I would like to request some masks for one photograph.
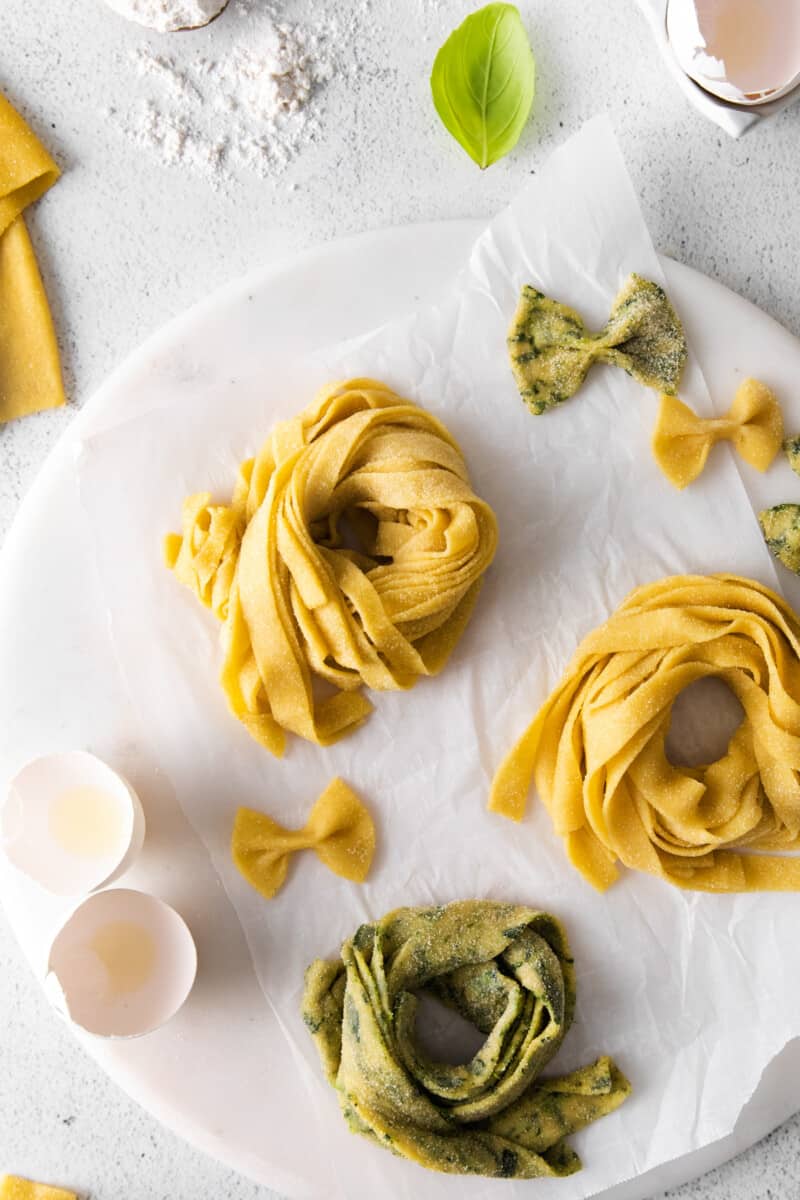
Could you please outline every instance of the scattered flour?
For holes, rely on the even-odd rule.
[[[228,0],[106,0],[110,7],[126,18],[161,32],[169,32],[200,27],[206,24],[215,17],[226,7]]]
[[[267,3],[254,11],[248,0],[234,0],[228,8],[234,18],[223,37],[223,25],[228,25],[228,14],[207,32],[219,30],[219,36],[206,39],[203,49],[219,44],[219,53],[210,58],[187,52],[171,54],[145,41],[128,57],[139,84],[126,90],[133,97],[129,108],[108,110],[107,116],[131,139],[170,166],[183,166],[204,177],[215,188],[229,188],[243,172],[264,178],[279,174],[317,134],[320,127],[312,111],[315,94],[333,73],[329,50],[340,30],[315,18],[313,32],[280,21]],[[148,4],[168,5],[172,0],[147,0]],[[195,34],[181,40],[181,52]]]

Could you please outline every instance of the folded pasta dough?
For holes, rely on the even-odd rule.
[[[315,960],[306,972],[302,1014],[351,1130],[427,1168],[441,1172],[515,1178],[569,1175],[580,1168],[580,1159],[566,1143],[565,1137],[618,1107],[630,1093],[630,1084],[607,1057],[562,1078],[538,1078],[558,1050],[572,1021],[575,1004],[575,972],[565,931],[554,917],[527,907],[474,899],[437,907],[396,909],[375,923],[363,925],[342,948],[340,961]],[[486,1040],[469,1063],[459,1066],[431,1059],[416,1040],[417,992],[429,992],[475,1025]]]
[[[175,573],[224,623],[222,684],[233,712],[256,739],[275,754],[283,753],[286,730],[325,746],[360,725],[373,707],[358,689],[405,689],[442,668],[471,615],[483,575],[495,554],[497,531],[493,510],[473,492],[459,447],[440,421],[373,379],[356,379],[326,387],[302,414],[275,427],[256,458],[242,464],[231,505],[215,505],[207,492],[189,497],[184,506],[182,534],[167,536],[164,556]],[[328,683],[328,695],[320,699],[314,678]]]
[[[64,405],[65,401],[57,341],[44,287],[23,215],[26,208],[44,194],[59,178],[59,169],[27,124],[6,99],[0,93],[0,424],[43,409]]]
[[[575,866],[601,891],[618,879],[617,861],[685,888],[718,892],[800,889],[800,859],[753,852],[800,849],[800,621],[782,598],[757,582],[729,575],[670,577],[633,591],[609,620],[582,640],[563,678],[497,772],[488,807],[514,819],[521,818],[532,779]],[[713,675],[726,682],[746,713],[724,756],[706,767],[680,767],[669,762],[664,749],[674,700],[690,683]]]
[[[19,1177],[6,1175],[0,1181],[0,1200],[78,1200],[77,1195],[72,1191],[39,1183]]]

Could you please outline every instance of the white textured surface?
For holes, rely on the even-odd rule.
[[[0,86],[38,129],[65,169],[64,177],[30,220],[61,335],[68,386],[76,404],[85,399],[115,363],[157,326],[229,278],[287,251],[350,232],[413,220],[490,214],[505,203],[553,145],[599,108],[607,108],[614,120],[657,247],[723,280],[800,334],[800,305],[795,268],[800,231],[798,131],[800,109],[793,107],[736,143],[692,112],[667,76],[633,1],[521,0],[540,70],[534,120],[514,156],[481,175],[437,125],[427,94],[427,72],[435,49],[466,7],[458,0],[336,0],[338,9],[356,15],[353,55],[362,67],[356,81],[333,81],[320,98],[321,138],[277,181],[248,181],[236,198],[216,194],[188,175],[156,165],[118,136],[100,111],[115,96],[124,100],[124,75],[116,61],[144,36],[95,0],[53,5],[45,0],[3,0],[0,9]],[[9,1169],[74,1186],[97,1200],[264,1200],[269,1194],[194,1153],[133,1106],[91,1064],[53,1015],[0,922],[0,1170]],[[794,1121],[753,1151],[711,1176],[674,1194],[696,1200],[787,1200],[800,1192],[797,1146],[800,1124]],[[72,414],[67,410],[0,429],[0,534],[4,533],[31,478]],[[205,53],[224,29],[225,16],[205,31],[181,36],[171,53]],[[288,1],[285,15],[303,17],[309,6]]]

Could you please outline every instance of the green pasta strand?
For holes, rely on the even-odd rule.
[[[544,1080],[539,1076],[558,1050],[574,1017],[575,970],[564,930],[554,916],[525,907],[476,899],[439,907],[398,909],[373,924],[364,925],[344,944],[339,962],[315,960],[306,971],[302,1013],[350,1128],[424,1167],[442,1172],[520,1178],[569,1175],[580,1168],[580,1159],[565,1143],[567,1136],[618,1107],[631,1092],[628,1082],[608,1057],[562,1078]],[[462,1066],[436,1061],[424,1052],[416,1040],[417,994],[425,990],[472,1022],[486,1039],[472,1059]]]

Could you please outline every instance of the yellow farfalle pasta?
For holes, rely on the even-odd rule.
[[[292,854],[305,849],[313,849],[319,858],[333,873],[356,882],[363,882],[369,872],[375,848],[375,829],[370,813],[356,794],[343,780],[335,778],[315,803],[305,827],[300,830],[286,830],[267,815],[247,808],[239,808],[235,821],[231,847],[233,860],[242,875],[266,898],[272,898],[284,884]]]
[[[654,456],[661,470],[676,488],[682,489],[701,474],[713,445],[720,440],[729,440],[747,463],[762,472],[768,468],[781,447],[783,436],[783,420],[780,406],[775,396],[765,384],[753,379],[747,379],[740,385],[727,416],[716,419],[701,419],[686,405],[674,396],[662,395],[652,446]]]
[[[168,565],[224,623],[222,684],[233,712],[257,740],[276,755],[283,753],[286,730],[325,746],[360,725],[373,707],[358,689],[399,690],[441,670],[467,622],[496,547],[496,520],[489,506],[473,493],[460,449],[441,422],[375,380],[357,379],[325,388],[302,414],[275,427],[256,458],[242,464],[231,505],[215,505],[207,492],[189,497],[184,506],[182,535],[168,535],[164,548]],[[314,676],[331,685],[325,698],[318,697]]]
[[[520,820],[532,778],[573,863],[595,887],[603,891],[618,878],[617,861],[685,888],[719,892],[800,889],[800,859],[752,852],[800,849],[800,620],[780,597],[759,583],[733,576],[673,576],[633,591],[608,622],[582,640],[562,680],[500,768],[494,780],[489,809]],[[664,749],[674,701],[689,684],[712,675],[726,682],[746,713],[724,756],[706,767],[680,767],[669,762]]]

